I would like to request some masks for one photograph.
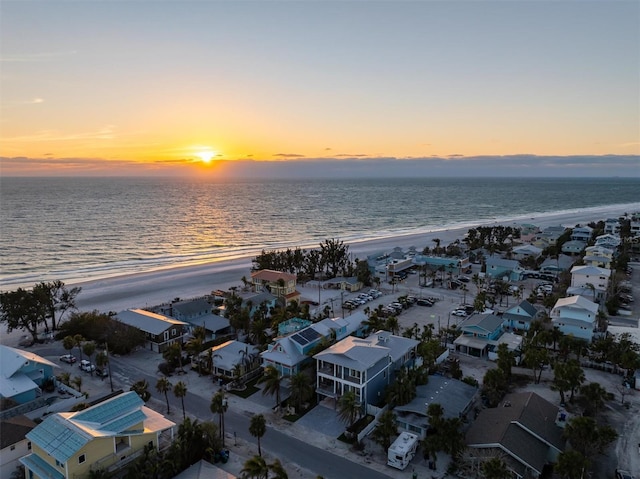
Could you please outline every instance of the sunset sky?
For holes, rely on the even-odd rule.
[[[179,174],[232,171],[231,160],[246,167],[259,160],[319,165],[359,164],[434,163],[455,167],[482,165],[499,171],[502,163],[513,168],[544,164],[553,171],[556,160],[569,172],[640,177],[640,2],[634,1],[306,1],[3,1],[0,10],[0,175]]]

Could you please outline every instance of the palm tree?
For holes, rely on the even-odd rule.
[[[95,351],[96,350],[96,346],[94,342],[92,341],[88,341],[90,342],[85,342],[82,347],[82,350],[87,357],[89,361],[91,361],[91,357]],[[91,376],[93,376],[93,368],[89,368]]]
[[[81,362],[83,358],[82,344],[85,340],[83,336],[81,334],[77,334],[73,337],[74,344],[77,348],[78,346],[79,354],[79,358]]]
[[[507,467],[505,463],[501,458],[497,457],[492,457],[492,458],[484,462],[481,467],[483,475],[487,479],[510,479],[512,476],[511,471]]]
[[[170,381],[169,381],[167,377],[161,377],[157,382],[155,387],[158,392],[164,394],[167,406],[167,414],[170,414],[170,405],[168,399],[168,392],[172,389],[172,385]]]
[[[354,391],[350,390],[338,399],[338,416],[343,422],[347,423],[349,428],[352,427],[359,416],[361,410],[361,406]]]
[[[313,388],[311,384],[309,376],[303,372],[299,372],[290,377],[290,396],[289,400],[298,411],[300,406],[311,398],[313,394]]]
[[[273,473],[272,479],[288,479],[288,475],[282,464],[279,459],[275,459],[273,463],[268,466],[269,470]]]
[[[76,345],[75,340],[73,336],[65,336],[63,339],[63,346],[66,351],[70,352],[75,346]]]
[[[384,451],[386,452],[390,446],[392,437],[398,434],[396,419],[396,416],[390,409],[381,414],[377,425],[373,431],[372,437],[375,442],[381,445]]]
[[[210,406],[210,409],[213,414],[218,414],[219,424],[219,431],[222,442],[223,448],[225,444],[225,432],[224,413],[227,411],[228,407],[227,399],[225,397],[224,392],[221,388],[212,398]]]
[[[602,387],[599,383],[592,382],[580,388],[581,395],[587,402],[589,406],[588,406],[592,411],[594,416],[597,416],[598,409],[603,406],[605,401],[607,397],[607,393],[606,389]]]
[[[241,469],[242,478],[268,479],[269,468],[265,460],[260,456],[254,456],[246,461],[242,470]]]
[[[265,417],[261,414],[257,414],[252,417],[250,421],[249,431],[251,435],[257,438],[258,442],[258,446],[259,456],[261,456],[261,439],[266,432],[266,422]]]
[[[148,389],[148,382],[143,379],[134,383],[130,389],[132,391],[136,392],[141,399],[146,402],[150,399],[151,395]]]
[[[183,420],[186,419],[186,412],[184,402],[184,397],[186,396],[187,392],[187,387],[185,383],[181,381],[180,381],[173,387],[173,392],[176,397],[181,399],[182,406],[183,412]]]
[[[72,384],[77,388],[78,392],[83,392],[81,391],[82,381],[82,377],[78,376],[75,376],[71,381]]]
[[[554,470],[564,479],[580,479],[584,476],[584,472],[590,468],[590,460],[584,456],[579,452],[575,450],[568,450],[563,452],[558,456],[558,460]]]
[[[279,370],[275,367],[269,364],[264,371],[264,375],[256,382],[259,384],[264,384],[262,392],[263,395],[276,395],[276,407],[280,407],[280,396],[282,381],[285,376],[281,376]]]

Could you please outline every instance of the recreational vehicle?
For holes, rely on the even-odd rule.
[[[399,436],[388,449],[388,460],[387,464],[392,467],[403,470],[407,467],[415,455],[419,441],[419,437],[415,434],[404,431]]]

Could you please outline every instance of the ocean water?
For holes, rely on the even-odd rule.
[[[8,178],[0,178],[0,290],[29,287],[40,281],[59,279],[68,284],[117,275],[206,262],[257,254],[263,249],[279,249],[289,247],[316,247],[327,238],[338,238],[347,242],[425,232],[494,221],[506,221],[551,212],[565,212],[613,205],[636,206],[640,201],[640,179],[525,179],[449,178],[247,181],[226,182],[181,178]]]

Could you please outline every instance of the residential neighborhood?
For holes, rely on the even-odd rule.
[[[640,263],[631,259],[636,253],[595,244],[605,235],[603,224],[538,231],[528,224],[528,243],[518,244],[516,227],[496,243],[506,231],[476,231],[455,244],[378,253],[352,266],[346,262],[313,278],[271,268],[258,268],[231,288],[194,299],[175,298],[165,304],[110,313],[73,313],[58,323],[55,337],[23,347],[0,346],[3,439],[2,472],[23,468],[26,477],[55,478],[110,477],[136,470],[142,478],[153,459],[176,455],[183,428],[211,428],[205,455],[189,456],[189,461],[204,461],[231,477],[250,477],[251,457],[262,457],[260,435],[251,432],[254,418],[301,441],[301,434],[326,453],[329,443],[351,462],[390,477],[489,477],[490,467],[505,471],[505,477],[540,478],[570,477],[576,464],[591,471],[592,477],[614,477],[616,469],[627,470],[640,463],[627,457],[632,445],[620,442],[623,434],[640,434],[637,372],[640,368],[640,349],[637,341],[638,313],[634,295],[640,285]],[[391,463],[392,442],[405,432],[418,438],[404,459]],[[579,428],[600,428],[600,442],[584,444]],[[235,425],[247,420],[233,415],[247,410],[251,424],[243,434]],[[608,219],[607,245],[619,232]],[[586,246],[569,252],[563,245],[579,241]],[[174,474],[195,472],[191,463]],[[12,297],[2,296],[7,312]],[[258,454],[250,453],[257,438]],[[257,257],[256,266],[269,260]]]

